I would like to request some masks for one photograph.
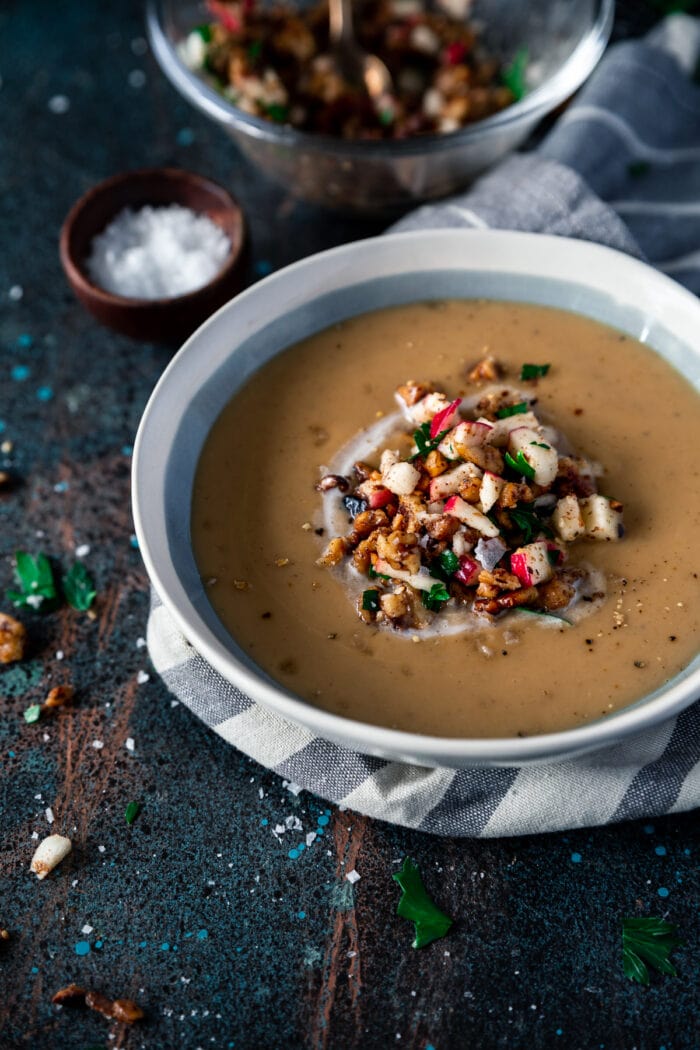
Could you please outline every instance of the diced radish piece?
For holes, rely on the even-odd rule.
[[[549,560],[546,541],[539,540],[535,542],[519,548],[510,555],[510,564],[511,570],[518,578],[525,587],[534,586],[551,578],[553,574],[552,567]]]
[[[371,492],[368,499],[369,507],[372,509],[379,509],[391,502],[393,494],[388,488],[380,487]]]
[[[480,505],[483,512],[487,513],[496,502],[505,484],[504,479],[487,470],[484,474],[480,491]]]
[[[396,570],[384,559],[378,558],[373,566],[376,573],[394,579],[407,583],[415,589],[420,590],[424,590],[429,592],[436,581],[424,567],[419,573],[413,574],[404,570]]]
[[[462,583],[466,586],[471,586],[477,582],[481,567],[477,561],[467,556],[462,556],[459,560],[459,568],[454,574],[454,578]]]
[[[469,504],[460,497],[455,495],[450,498],[445,505],[444,512],[457,518],[469,527],[488,537],[495,537],[499,535],[499,529],[488,517],[475,507]]]
[[[445,437],[438,447],[439,451],[449,459],[459,459],[461,455],[460,448],[468,448],[481,447],[487,443],[492,429],[490,424],[473,421],[463,421],[451,430]]]
[[[492,425],[492,432],[490,438],[490,443],[495,446],[502,447],[507,444],[509,435],[512,431],[521,427],[528,427],[540,433],[540,425],[537,416],[532,412],[527,412],[496,420]]]
[[[596,494],[580,500],[580,508],[584,523],[586,538],[609,541],[620,539],[624,533],[622,510],[622,505],[599,494]]]
[[[558,453],[554,447],[541,440],[541,436],[534,429],[527,427],[519,427],[511,431],[508,440],[508,448],[514,456],[520,451],[535,472],[534,479],[536,484],[546,487],[552,483],[556,477],[558,466]]]
[[[413,405],[407,407],[406,412],[413,422],[420,424],[431,421],[436,414],[443,411],[450,406],[447,398],[442,392],[431,392]]]
[[[571,494],[559,499],[552,516],[552,522],[557,533],[563,541],[570,542],[575,540],[585,532],[585,525],[578,499],[575,495]]]
[[[463,463],[431,480],[429,494],[431,501],[445,498],[457,492],[463,483],[472,478],[480,478],[482,473],[480,469],[471,463]]]
[[[431,423],[430,432],[430,438],[433,439],[444,430],[453,426],[459,415],[459,409],[462,399],[458,398],[445,408],[435,414]]]
[[[410,495],[415,489],[421,476],[419,471],[409,462],[397,462],[388,468],[383,477],[384,485],[392,492],[397,495]]]
[[[489,539],[480,539],[474,549],[474,554],[482,567],[490,572],[494,569],[503,556],[507,549],[506,545],[500,537]]]

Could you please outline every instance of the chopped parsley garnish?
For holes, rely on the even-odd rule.
[[[260,40],[252,42],[248,48],[247,54],[250,59],[254,61],[259,58],[262,50],[262,44]]]
[[[550,369],[551,365],[547,363],[542,365],[532,364],[522,364],[520,379],[523,380],[531,380],[546,376]]]
[[[504,407],[498,410],[496,414],[499,419],[509,418],[510,417],[519,414],[525,414],[528,410],[528,403],[524,401],[516,404]]]
[[[529,480],[533,480],[535,476],[535,470],[527,461],[522,450],[519,450],[514,458],[510,453],[506,452],[504,457],[506,465],[513,471]]]
[[[392,876],[403,892],[397,907],[397,915],[415,923],[415,936],[412,946],[419,949],[444,936],[452,925],[452,920],[439,910],[427,893],[416,864],[407,856],[403,862],[401,870]]]
[[[442,431],[434,438],[430,439],[430,434],[431,422],[425,422],[413,433],[413,439],[417,447],[418,451],[409,458],[409,462],[411,462],[420,456],[425,456],[437,448],[451,428],[447,428]]]
[[[526,92],[526,81],[525,77],[528,60],[528,49],[523,47],[516,52],[510,65],[503,69],[501,73],[501,81],[511,92],[516,102],[522,99]]]
[[[648,966],[665,975],[676,976],[676,971],[669,959],[670,953],[679,945],[683,943],[677,936],[677,929],[675,925],[654,917],[622,919],[622,930],[623,967],[625,976],[632,980],[648,986],[650,982]]]
[[[279,123],[283,123],[287,121],[289,111],[287,106],[274,103],[268,105],[265,107],[267,116],[273,121]]]
[[[394,120],[394,112],[390,109],[386,109],[379,111],[378,116],[380,123],[385,126],[388,126],[392,124]]]
[[[548,611],[544,609],[539,609],[527,606],[517,606],[517,611],[531,615],[535,615],[558,621],[563,624],[569,627],[573,626],[569,620],[562,616]]]
[[[132,825],[140,812],[141,807],[139,803],[134,800],[127,805],[125,812],[125,820],[128,825]]]
[[[89,609],[96,596],[96,591],[93,580],[86,568],[81,562],[77,562],[63,579],[62,584],[64,594],[67,601],[72,607],[80,611],[85,611]]]
[[[521,503],[508,511],[512,521],[523,534],[524,542],[528,544],[541,532],[550,538],[552,534],[551,530],[546,527],[531,505],[525,503]]]
[[[15,573],[20,590],[7,590],[6,597],[17,607],[27,606],[36,610],[45,610],[51,607],[56,602],[57,594],[53,571],[47,557],[40,553],[35,557],[23,551],[16,551]]]
[[[362,610],[373,612],[378,612],[380,608],[379,592],[375,589],[368,589],[363,592],[362,597]]]
[[[195,28],[193,32],[197,33],[205,43],[210,43],[212,38],[212,31],[210,25],[206,24],[201,24]]]
[[[30,724],[37,722],[41,715],[41,705],[35,704],[30,706],[23,712],[23,716],[26,722]]]
[[[458,556],[450,549],[444,551],[440,554],[439,561],[442,568],[449,576],[453,575],[458,569],[460,564]]]
[[[387,580],[391,578],[386,575],[377,572],[372,564],[370,564],[368,572],[369,579],[380,579]]]
[[[529,443],[533,446],[534,446],[542,448],[546,450],[548,450],[552,447],[546,443],[534,441]]]
[[[440,611],[444,603],[449,600],[450,596],[446,588],[444,583],[436,583],[431,586],[430,593],[421,589],[421,599],[424,606],[432,611]]]

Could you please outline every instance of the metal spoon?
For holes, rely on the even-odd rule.
[[[329,32],[332,51],[340,73],[345,81],[352,86],[363,87],[375,105],[384,96],[392,92],[393,88],[391,75],[385,64],[376,56],[365,52],[356,41],[353,25],[351,0],[329,0]]]

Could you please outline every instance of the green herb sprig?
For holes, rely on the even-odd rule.
[[[125,812],[125,820],[128,825],[132,825],[136,819],[140,812],[141,807],[139,803],[135,801],[128,802]]]
[[[16,551],[15,556],[15,574],[19,590],[7,590],[6,597],[17,607],[27,607],[37,610],[46,611],[55,606],[57,598],[57,590],[52,567],[47,557],[41,553],[35,556],[23,551]]]
[[[535,476],[535,470],[526,459],[522,450],[519,450],[514,458],[509,452],[506,452],[504,457],[506,465],[518,474],[530,480],[534,480]]]
[[[443,582],[439,582],[432,585],[430,591],[421,590],[421,601],[426,608],[432,611],[440,611],[444,603],[449,600],[450,596]]]
[[[379,592],[375,589],[369,589],[362,592],[362,608],[364,611],[377,612],[380,610],[380,603]]]
[[[440,911],[426,892],[418,868],[410,858],[405,857],[401,870],[392,876],[403,892],[397,907],[397,915],[415,923],[415,936],[412,947],[420,948],[445,935],[453,924],[453,920]]]
[[[409,458],[409,462],[413,462],[418,457],[428,455],[431,451],[436,450],[441,442],[452,428],[449,427],[440,432],[435,438],[430,439],[430,430],[431,426],[430,422],[425,422],[413,433],[413,439],[417,447],[418,451]]]
[[[522,364],[520,379],[524,381],[532,380],[546,376],[550,369],[551,365],[549,363],[541,365],[533,364]]]
[[[519,101],[526,93],[526,81],[525,77],[529,54],[527,48],[522,47],[516,52],[510,65],[503,69],[501,73],[501,81],[511,92],[515,101]]]
[[[652,917],[644,918],[628,918],[622,920],[622,938],[623,968],[625,976],[634,981],[648,986],[650,982],[648,965],[663,975],[677,976],[676,970],[669,960],[670,953],[679,945],[683,943],[677,936],[677,926],[661,919]]]
[[[62,580],[62,587],[64,595],[69,605],[79,611],[87,611],[91,606],[97,594],[93,580],[83,563],[77,561]]]
[[[523,401],[512,405],[503,407],[496,412],[497,418],[502,419],[511,417],[515,415],[528,413],[528,402]]]
[[[519,503],[516,507],[509,510],[508,512],[512,521],[523,534],[524,542],[528,544],[540,533],[544,534],[546,537],[551,538],[553,534],[550,528],[546,526],[534,509],[529,504],[523,503]]]

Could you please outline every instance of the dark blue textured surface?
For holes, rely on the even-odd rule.
[[[86,561],[100,586],[95,620],[68,610],[42,618],[26,615],[31,644],[24,664],[0,669],[0,922],[12,935],[0,948],[0,1047],[247,1048],[383,1048],[544,1047],[668,1050],[698,1047],[698,862],[700,839],[696,814],[541,838],[455,843],[392,828],[290,793],[280,780],[233,751],[169,698],[157,680],[138,681],[149,595],[128,512],[130,448],[142,408],[169,355],[162,348],[137,345],[99,328],[74,301],[58,268],[57,241],[61,221],[75,198],[100,178],[131,167],[171,163],[201,171],[232,185],[250,218],[253,246],[251,279],[319,248],[378,231],[378,226],[323,216],[287,199],[246,166],[228,140],[179,100],[142,49],[142,13],[135,0],[114,5],[14,1],[0,10],[0,440],[15,443],[0,459],[19,473],[23,483],[0,497],[0,588],[11,581],[11,554],[16,548],[43,549],[67,567],[80,543],[91,545]],[[657,978],[646,991],[623,979],[620,962],[620,918],[631,914],[660,914],[679,924],[687,944],[677,952],[679,979]],[[394,915],[399,891],[390,878],[407,852],[417,860],[436,902],[457,921],[449,937],[418,953],[410,948],[412,928]],[[127,1031],[88,1011],[59,1011],[49,1003],[53,992],[71,980],[140,1002],[147,1019]],[[27,871],[37,834],[47,834],[46,806],[74,843],[74,853],[41,884]],[[55,683],[70,678],[79,690],[74,709],[26,726],[21,712]],[[134,798],[144,807],[132,828],[124,822],[124,808]],[[56,94],[69,98],[69,111],[55,115],[47,105]],[[145,71],[145,87],[131,87],[128,74]],[[343,876],[354,867],[362,878],[354,887]],[[272,834],[289,817],[303,825]],[[307,832],[323,832],[300,853]],[[24,289],[17,302],[8,293],[16,284]]]

